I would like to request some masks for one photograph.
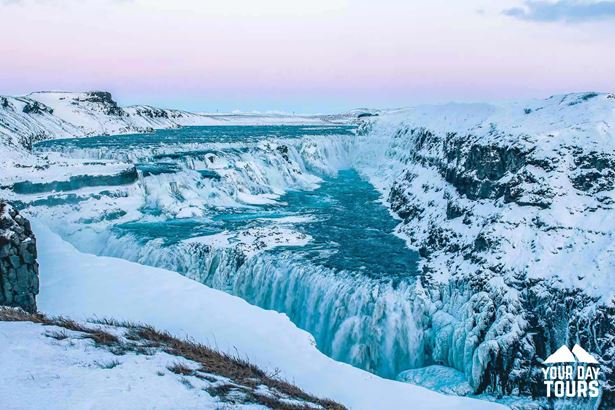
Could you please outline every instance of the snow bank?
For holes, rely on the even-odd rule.
[[[280,369],[280,376],[311,393],[337,400],[353,409],[398,409],[410,406],[423,409],[478,409],[505,408],[496,404],[465,398],[445,396],[420,387],[384,379],[328,358],[317,350],[313,339],[309,334],[296,328],[285,315],[259,309],[238,298],[209,288],[169,271],[148,267],[117,259],[82,254],[37,222],[34,226],[40,247],[41,285],[39,309],[46,314],[70,316],[79,319],[97,316],[147,323],[182,337],[189,335],[197,341],[212,345],[224,351],[245,357],[266,370]]]
[[[105,349],[95,348],[89,339],[72,338],[60,341],[47,336],[47,332],[63,332],[62,328],[26,322],[0,322],[0,362],[2,369],[0,373],[0,402],[4,410],[35,410],[43,408],[50,410],[91,409],[137,409],[141,408],[176,409],[179,402],[184,410],[216,408],[222,405],[218,399],[214,398],[201,388],[188,389],[166,368],[181,361],[178,357],[160,352],[150,355],[137,354],[131,351],[119,357]],[[254,405],[237,407],[258,409],[262,407]]]

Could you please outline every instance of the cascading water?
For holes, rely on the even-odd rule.
[[[30,215],[43,220],[82,251],[123,258],[176,271],[212,287],[240,296],[248,302],[284,313],[300,327],[312,333],[319,348],[332,357],[392,379],[404,370],[440,364],[456,368],[462,376],[481,378],[483,363],[474,361],[472,355],[481,340],[479,325],[474,326],[465,321],[480,304],[470,292],[451,290],[448,303],[434,304],[433,289],[423,289],[417,253],[407,248],[403,240],[392,234],[397,223],[382,203],[380,193],[353,169],[357,164],[362,174],[377,150],[355,159],[357,140],[349,127],[198,127],[179,130],[165,130],[132,139],[125,136],[49,142],[37,149],[58,155],[95,160],[117,160],[136,164],[139,180],[130,186],[110,187],[91,192],[84,188],[74,192],[80,200],[46,202],[41,198],[19,198]]]
[[[403,283],[395,287],[389,282],[337,274],[321,266],[295,260],[292,255],[282,255],[253,258],[240,268],[230,284],[232,292],[257,305],[286,313],[297,325],[313,334],[320,349],[331,357],[388,377],[395,377],[401,370],[424,366],[423,337],[422,326],[417,321],[422,315],[423,305],[413,303],[415,293],[414,284]]]
[[[420,297],[420,286],[416,280],[416,255],[404,247],[403,241],[389,234],[395,223],[384,208],[376,202],[378,194],[353,171],[341,171],[337,177],[327,178],[315,191],[294,191],[279,199],[284,205],[271,205],[229,214],[220,212],[205,228],[203,221],[149,223],[120,225],[103,238],[93,239],[87,229],[73,234],[72,243],[100,244],[93,252],[129,259],[140,263],[172,269],[207,285],[232,293],[258,306],[286,313],[297,325],[313,334],[320,349],[332,357],[388,377],[394,377],[403,370],[425,365],[424,304]],[[219,249],[198,241],[221,232],[265,229],[266,234],[276,233],[275,228],[282,226],[291,227],[311,237],[311,242],[300,247],[281,246],[249,257],[234,247]],[[186,230],[196,237],[184,241]]]
[[[158,137],[111,137],[45,143],[40,149],[52,149],[74,157],[136,162],[140,175],[139,182],[127,196],[139,198],[140,219],[127,217],[93,224],[68,224],[56,228],[69,240],[84,251],[120,257],[146,264],[172,269],[210,286],[235,294],[256,305],[286,313],[297,325],[313,334],[320,349],[334,358],[388,377],[395,377],[400,371],[428,364],[424,330],[425,307],[418,282],[417,255],[391,234],[396,224],[380,201],[378,192],[349,168],[352,138],[347,127],[320,128],[300,127],[222,127],[214,132],[208,127],[204,134],[197,129],[158,131]],[[223,234],[236,236],[222,248],[200,239]],[[309,242],[294,247],[288,236],[309,238]],[[241,246],[250,235],[256,235],[246,247]]]

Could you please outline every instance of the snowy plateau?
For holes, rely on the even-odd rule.
[[[281,403],[290,408],[318,408],[341,405],[354,409],[496,409],[611,409],[615,407],[615,107],[615,95],[594,93],[559,95],[547,99],[483,104],[445,104],[394,110],[357,110],[339,115],[201,114],[143,106],[120,107],[107,92],[37,92],[24,97],[0,97],[0,200],[31,221],[38,251],[40,286],[36,308],[48,317],[63,316],[77,321],[87,330],[63,330],[55,324],[26,321],[0,321],[0,404],[7,408],[275,408]],[[301,393],[266,382],[245,385],[222,374],[199,372],[196,361],[173,356],[162,348],[141,355],[142,346],[118,355],[95,344],[92,327],[100,326],[127,345],[132,331],[122,321],[152,326],[175,337],[186,338],[243,359],[305,391]],[[543,381],[544,361],[562,346],[578,345],[595,357],[600,367],[600,396],[589,399],[547,399]],[[21,249],[14,233],[5,239]]]

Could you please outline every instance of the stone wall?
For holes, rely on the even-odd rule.
[[[36,245],[36,240],[32,231],[29,221],[18,213],[12,206],[7,203],[0,201],[0,305],[19,307],[29,312],[36,312],[36,302],[35,298],[39,290],[38,267]]]

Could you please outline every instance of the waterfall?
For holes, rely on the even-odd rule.
[[[425,328],[428,312],[419,282],[411,279],[396,284],[389,280],[375,279],[346,272],[333,271],[286,250],[261,253],[247,259],[234,248],[218,249],[202,244],[181,242],[171,246],[165,246],[158,240],[143,242],[131,235],[119,237],[107,234],[94,239],[91,235],[86,242],[84,230],[69,239],[74,243],[98,243],[95,253],[127,259],[138,263],[173,270],[208,286],[236,295],[257,306],[285,313],[295,324],[313,335],[320,350],[333,358],[390,378],[396,377],[401,371],[429,364]]]

